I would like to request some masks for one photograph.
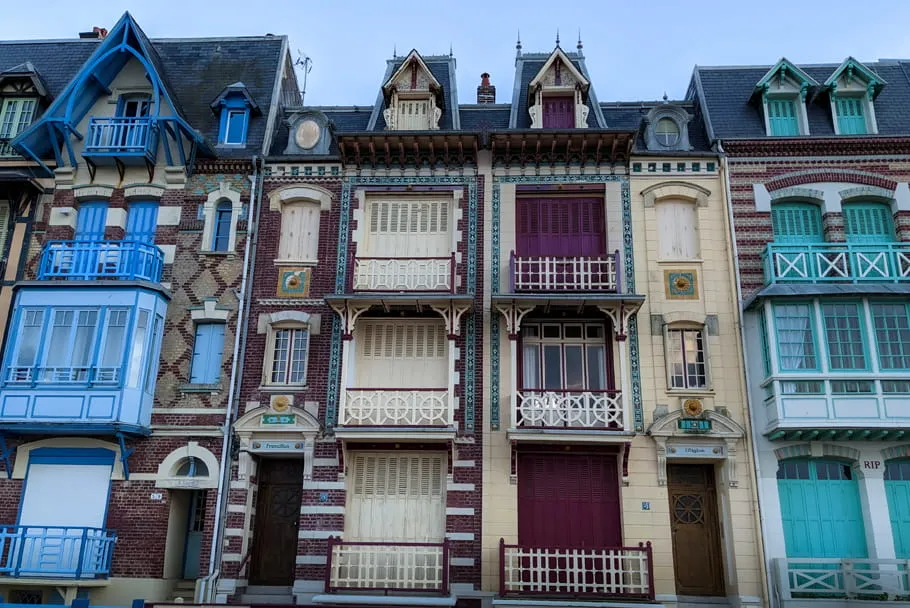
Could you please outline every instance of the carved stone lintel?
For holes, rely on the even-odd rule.
[[[495,307],[503,316],[506,323],[506,327],[510,339],[516,339],[520,331],[520,327],[523,317],[532,311],[536,307],[527,305],[523,306],[512,302],[505,304],[496,304]]]

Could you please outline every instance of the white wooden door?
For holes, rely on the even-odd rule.
[[[385,257],[408,258],[447,257],[451,255],[452,243],[449,231],[451,207],[451,198],[411,198],[394,200],[374,200],[368,203],[369,227],[364,250],[360,257]]]
[[[351,459],[349,467],[350,477],[347,514],[345,518],[345,541],[358,541],[442,542],[445,532],[445,509],[446,499],[445,486],[447,462],[445,453],[385,452],[357,452]]]
[[[358,342],[355,387],[374,388],[403,388],[407,389],[434,388],[444,389],[448,384],[447,342],[444,323],[440,320],[398,321],[391,319],[380,321],[361,321],[358,325],[356,338]]]

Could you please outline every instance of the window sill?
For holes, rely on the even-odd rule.
[[[279,267],[286,266],[310,266],[314,267],[318,265],[318,260],[291,260],[283,259],[281,260],[277,259],[273,261],[275,265]]]
[[[221,142],[216,145],[216,149],[244,149],[247,147],[246,142],[242,143],[227,143]]]
[[[223,390],[221,383],[207,384],[186,383],[179,386],[178,390],[183,393],[215,393]]]
[[[666,391],[668,395],[681,396],[679,397],[688,396],[696,397],[703,396],[712,396],[716,394],[713,388],[692,389],[674,388],[670,388]]]
[[[705,259],[699,258],[681,258],[677,259],[667,258],[657,259],[658,264],[703,264]]]
[[[235,255],[235,251],[218,251],[204,250],[200,250],[199,254],[203,256],[222,256],[232,259]]]
[[[305,385],[260,385],[258,388],[259,392],[274,393],[300,392],[304,392],[309,388]]]

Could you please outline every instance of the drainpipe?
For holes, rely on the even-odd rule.
[[[753,467],[749,467],[750,479],[757,501],[753,500],[754,511],[757,515],[760,531],[756,543],[763,566],[761,581],[763,594],[769,606],[773,606],[770,590],[770,575],[769,563],[765,555],[763,540],[767,532],[763,506],[763,494],[758,483],[761,478],[758,448],[753,434],[752,421],[753,405],[751,397],[749,368],[745,346],[744,311],[742,307],[743,302],[738,261],[738,250],[734,226],[731,189],[727,159],[720,141],[717,143],[720,165],[724,177],[724,184],[726,203],[725,227],[731,238],[732,267],[734,272],[734,278],[740,339],[737,345],[740,359],[744,371],[745,391],[744,400],[747,406],[747,414],[744,418],[744,424],[752,449]]]
[[[262,189],[260,173],[260,158],[256,155],[252,156],[253,173],[251,177],[250,203],[248,205],[247,228],[241,284],[239,292],[234,292],[238,299],[238,314],[233,352],[230,383],[223,429],[223,441],[221,455],[221,474],[219,478],[217,499],[214,517],[214,527],[208,574],[197,587],[195,602],[200,603],[210,603],[214,601],[217,581],[220,574],[220,559],[222,552],[222,540],[225,527],[226,511],[225,504],[228,496],[231,467],[229,447],[232,439],[232,430],[239,404],[234,402],[238,400],[242,378],[239,373],[241,356],[245,349],[249,310],[251,298],[250,277],[252,255],[255,251],[253,243],[256,233],[256,225],[254,221],[261,201]]]

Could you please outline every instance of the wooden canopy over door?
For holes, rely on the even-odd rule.
[[[297,549],[304,461],[300,459],[261,459],[259,465],[259,486],[250,569],[250,584],[286,586],[292,585],[294,580]]]
[[[714,468],[711,464],[683,465],[667,465],[672,541],[677,593],[681,595],[706,596],[725,596],[723,562],[721,550]]]

